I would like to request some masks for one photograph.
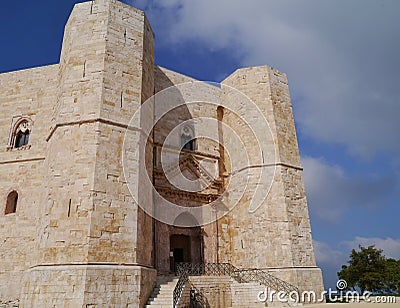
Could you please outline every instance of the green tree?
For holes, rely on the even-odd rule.
[[[385,279],[386,291],[391,292],[395,292],[400,293],[400,260],[391,259],[387,259],[386,262],[386,268]]]
[[[342,270],[338,273],[338,277],[347,281],[348,287],[359,287],[362,293],[366,290],[374,292],[383,290],[385,286],[386,266],[386,259],[382,254],[382,250],[377,249],[373,246],[363,247],[359,246],[360,251],[352,250],[348,264],[350,265],[343,265]]]

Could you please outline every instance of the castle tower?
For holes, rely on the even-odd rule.
[[[259,181],[254,185],[260,187],[265,199],[260,198],[260,206],[249,212],[249,207],[253,200],[249,200],[248,195],[241,199],[236,207],[225,217],[219,221],[219,230],[221,230],[219,253],[221,262],[231,262],[239,267],[267,269],[276,276],[294,285],[298,286],[300,290],[313,290],[318,294],[323,291],[323,285],[321,271],[316,265],[312,242],[309,217],[296,134],[287,78],[285,74],[273,68],[264,66],[240,69],[236,71],[222,82],[223,86],[233,88],[243,93],[261,112],[269,124],[272,139],[269,139],[269,132],[265,130],[265,139],[256,140],[251,131],[238,127],[237,132],[241,132],[245,149],[238,148],[238,152],[246,150],[253,154],[249,162],[237,164],[236,168],[242,170],[249,170],[250,183],[253,174],[263,171],[268,173],[273,169],[274,177],[266,177],[265,182]],[[228,111],[224,113],[224,122],[234,127],[240,123],[236,115]],[[259,116],[255,116],[251,127],[256,128],[266,120]],[[254,193],[254,189],[250,188],[250,193]],[[229,148],[229,140],[226,140],[227,145]],[[256,146],[260,142],[260,149]]]
[[[27,307],[85,307],[93,303],[104,306],[133,305],[142,307],[154,285],[156,272],[152,268],[152,248],[153,232],[151,220],[137,205],[135,200],[152,205],[151,190],[141,184],[139,178],[144,176],[146,161],[151,161],[151,150],[143,157],[135,146],[141,137],[141,122],[152,122],[153,110],[146,109],[137,123],[130,123],[129,157],[129,168],[126,172],[135,174],[136,180],[128,190],[122,167],[122,151],[125,131],[133,114],[154,91],[153,63],[153,33],[143,12],[114,0],[96,0],[75,5],[66,26],[60,61],[58,93],[48,138],[48,151],[45,164],[46,176],[45,189],[38,227],[37,248],[39,252],[36,265],[27,271],[21,303]],[[147,164],[150,175],[152,165]]]

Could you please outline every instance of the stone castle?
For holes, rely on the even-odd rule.
[[[173,273],[180,262],[196,264],[229,264],[241,269],[260,269],[302,290],[323,291],[322,274],[315,262],[308,211],[287,79],[285,74],[267,66],[238,69],[217,87],[158,66],[154,62],[154,34],[143,12],[115,0],[96,0],[75,5],[66,25],[59,64],[0,74],[0,171],[0,192],[2,200],[0,207],[0,300],[19,300],[20,307],[144,307],[160,276]],[[173,183],[178,173],[195,186],[186,188]],[[192,98],[188,104],[167,105],[173,101],[186,102]],[[176,205],[176,209],[163,211],[164,206]],[[255,208],[251,204],[255,199],[260,200]],[[252,105],[244,103],[244,96]],[[208,123],[201,118],[215,120]],[[216,98],[217,104],[209,101]]]

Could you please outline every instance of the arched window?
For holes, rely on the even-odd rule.
[[[23,118],[22,120],[18,121],[14,127],[11,140],[11,147],[14,148],[20,148],[28,145],[31,131],[31,123],[32,122],[27,119]]]
[[[18,198],[18,193],[15,191],[13,191],[8,194],[7,199],[5,211],[6,216],[7,214],[16,213],[17,204]]]
[[[186,126],[182,129],[181,140],[181,147],[184,149],[191,150],[195,150],[195,142],[194,135],[192,129],[187,126]]]

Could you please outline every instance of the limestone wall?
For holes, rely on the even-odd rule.
[[[145,268],[138,266],[82,265],[73,267],[63,265],[51,267],[36,267],[28,271],[29,279],[25,280],[21,297],[22,307],[64,307],[68,308],[81,307],[143,307],[147,300],[155,284],[156,276],[156,270]]]
[[[214,141],[208,138],[199,138],[196,142],[196,150],[201,153],[215,157],[219,157],[217,122],[210,121],[203,127],[200,122],[196,121],[190,122],[191,119],[197,120],[198,118],[217,119],[217,106],[219,89],[212,85],[202,84],[198,81],[194,79],[161,67],[155,67],[155,93],[160,93],[155,96],[155,117],[157,118],[164,115],[158,123],[155,123],[154,135],[156,144],[176,148],[181,147],[179,135],[180,129],[175,133],[176,135],[165,144],[163,144],[168,134],[177,126],[186,121],[194,130],[194,136],[204,137],[205,133],[204,129],[207,129],[207,134],[213,137]],[[215,97],[214,101],[206,101],[210,97]],[[197,98],[203,98],[204,100],[198,102]],[[177,108],[172,107],[179,104]],[[163,112],[168,111],[168,113]]]
[[[153,34],[143,13],[129,6],[115,1],[111,1],[109,11],[105,57],[104,78],[103,82],[101,108],[101,117],[106,122],[100,124],[97,145],[96,165],[94,175],[95,181],[94,190],[96,195],[93,200],[96,210],[92,216],[89,260],[96,262],[124,262],[144,264],[148,266],[152,265],[152,248],[144,244],[153,241],[151,218],[138,207],[138,201],[143,206],[151,207],[152,201],[150,188],[140,178],[152,174],[152,150],[148,148],[144,158],[138,148],[139,140],[145,137],[141,133],[141,122],[151,122],[153,110],[148,108],[136,122],[130,122],[131,118],[145,100],[154,93],[153,60],[153,49],[154,41]],[[126,142],[126,149],[135,153],[132,160],[130,153],[123,153],[123,142]],[[124,174],[122,158],[130,159]],[[128,179],[124,177],[130,174],[134,174]],[[126,134],[128,123],[131,128]],[[128,191],[127,180],[131,183]]]
[[[35,241],[37,236],[36,227],[44,193],[44,161],[47,147],[46,138],[48,134],[47,122],[50,117],[52,108],[55,104],[56,94],[58,65],[41,67],[2,74],[0,76],[0,104],[1,108],[0,127],[0,214],[0,237],[1,241],[0,260],[0,280],[7,283],[0,283],[0,299],[9,299],[18,298],[23,271],[33,265],[36,259]],[[12,149],[8,146],[13,123],[22,116],[32,119],[31,133],[28,147]],[[18,199],[16,213],[5,215],[5,210],[7,195],[13,190],[18,191]]]

